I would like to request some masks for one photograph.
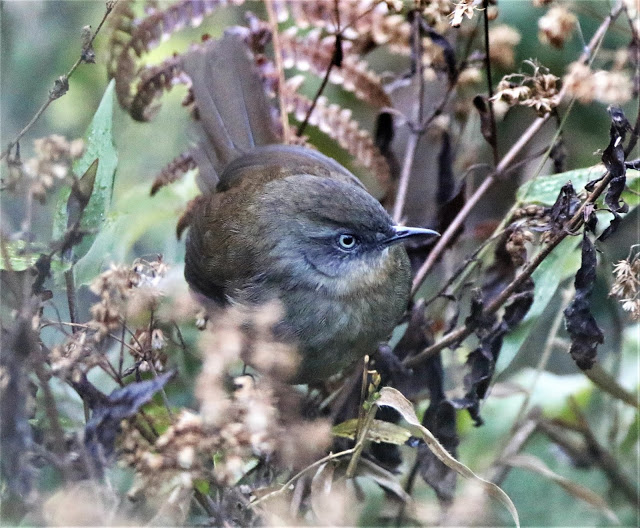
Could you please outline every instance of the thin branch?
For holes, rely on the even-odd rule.
[[[48,98],[24,128],[19,133],[14,140],[11,141],[6,148],[0,155],[0,160],[4,159],[38,120],[52,102],[65,94],[68,89],[68,81],[77,68],[84,60],[83,54],[82,54],[73,65],[66,75],[64,75],[55,81],[54,86],[49,92]],[[83,45],[83,50],[90,49],[97,35],[103,26],[108,16],[115,6],[117,1],[106,1],[106,9],[102,19],[87,44]]]
[[[324,91],[328,83],[333,66],[339,66],[342,59],[342,31],[340,27],[340,21],[339,0],[335,0],[336,26],[336,31],[334,49],[330,63],[328,64],[326,72],[321,84],[317,91],[307,112],[303,121],[298,128],[296,134],[299,138],[303,134],[320,97]]]
[[[273,0],[265,0],[265,4],[271,29],[273,42],[275,64],[278,76],[278,96],[281,124],[283,131],[283,140],[284,144],[289,144],[291,139],[287,112],[283,94],[285,83],[284,68],[283,64],[277,17],[273,3]]]
[[[423,50],[420,19],[421,15],[420,11],[416,9],[413,13],[412,27],[413,31],[413,56],[415,63],[415,69],[414,76],[418,81],[418,103],[416,109],[415,123],[409,126],[410,132],[406,148],[403,165],[401,173],[393,211],[393,219],[396,224],[401,222],[407,194],[409,181],[413,167],[417,145],[423,133],[423,128],[419,126],[423,122],[424,104],[424,77]]]
[[[484,39],[485,55],[484,59],[487,82],[488,98],[487,104],[489,112],[490,124],[490,144],[493,156],[494,166],[497,166],[499,162],[499,158],[497,146],[497,136],[495,114],[494,112],[492,99],[494,94],[493,92],[491,66],[490,53],[489,30],[489,21],[488,14],[489,0],[483,0]]]

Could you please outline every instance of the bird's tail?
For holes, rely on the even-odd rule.
[[[199,168],[199,184],[203,192],[213,192],[222,172],[227,165],[241,154],[253,148],[279,142],[274,129],[270,106],[263,85],[248,48],[240,36],[228,33],[218,40],[207,41],[202,46],[187,53],[182,61],[183,70],[191,79],[191,87],[195,102],[200,132],[198,142],[192,150],[192,155]]]

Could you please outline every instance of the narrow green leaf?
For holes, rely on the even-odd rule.
[[[162,188],[154,197],[149,196],[149,183],[141,183],[131,188],[117,200],[110,213],[104,221],[93,245],[89,250],[74,266],[76,285],[89,284],[108,262],[121,262],[127,258],[127,254],[136,242],[153,231],[158,230],[166,237],[175,237],[175,227],[189,200],[196,196],[198,192],[193,171],[171,186]],[[157,251],[162,252],[164,247],[159,247]]]
[[[378,443],[383,442],[398,445],[404,445],[412,436],[410,431],[403,427],[392,423],[374,419],[367,431],[366,439]],[[358,418],[351,419],[336,425],[332,429],[332,434],[339,437],[348,438],[354,440],[358,425]]]

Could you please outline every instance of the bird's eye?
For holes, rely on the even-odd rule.
[[[341,249],[348,250],[353,250],[357,243],[357,240],[355,236],[350,234],[341,234],[338,239],[338,243]]]

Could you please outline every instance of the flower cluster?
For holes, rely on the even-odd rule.
[[[554,6],[544,16],[539,19],[538,24],[540,41],[546,44],[549,44],[557,48],[562,48],[567,40],[570,38],[577,24],[577,17],[563,6]]]
[[[575,62],[569,65],[567,74],[564,80],[568,93],[576,97],[581,103],[586,104],[596,100],[606,104],[624,104],[633,97],[633,84],[628,74],[622,71],[610,71],[604,70],[592,71],[589,66],[579,62]]]
[[[632,319],[640,322],[640,251],[631,256],[631,254],[627,259],[619,261],[614,267],[615,280],[610,291],[610,295],[618,298],[622,305],[623,310],[629,312]]]
[[[519,105],[534,108],[537,114],[541,116],[547,114],[558,105],[558,97],[559,79],[534,63],[534,75],[516,74],[511,74],[504,77],[497,86],[497,90],[492,100],[504,102],[509,106]]]
[[[81,157],[84,151],[84,142],[80,139],[69,141],[61,135],[55,134],[34,140],[34,148],[35,156],[23,162],[18,159],[10,160],[9,169],[10,167],[8,185],[13,186],[17,184],[27,184],[30,192],[35,198],[43,202],[48,191],[52,189],[56,183],[65,180],[69,175],[73,162]]]

